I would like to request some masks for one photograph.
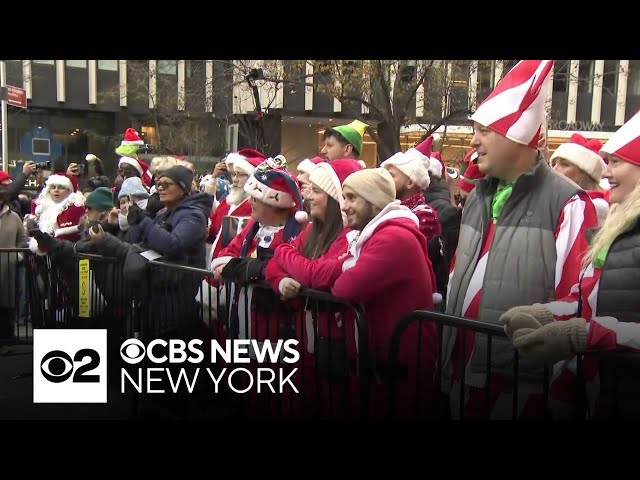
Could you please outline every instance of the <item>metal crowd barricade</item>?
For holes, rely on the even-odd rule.
[[[496,399],[499,393],[504,393],[504,381],[501,386],[492,376],[496,369],[492,359],[492,344],[507,337],[502,326],[431,311],[414,311],[404,316],[396,326],[390,343],[389,363],[398,362],[402,352],[401,342],[411,324],[435,324],[437,333],[438,353],[433,382],[436,404],[431,404],[419,398],[412,398],[412,416],[419,418],[443,418],[461,420],[466,418],[466,405],[470,397],[464,386],[468,384],[470,347],[477,335],[487,346],[484,361],[484,379],[482,383],[483,413],[474,412],[473,419],[511,418],[576,419],[583,420],[591,418],[640,418],[640,384],[637,380],[640,369],[640,354],[614,352],[606,353],[587,353],[577,356],[563,365],[564,373],[573,372],[564,378],[560,398],[554,396],[553,385],[549,366],[542,367],[539,378],[522,377],[522,362],[517,350],[513,349],[513,358],[508,383],[511,397],[510,405],[497,412]],[[399,399],[401,395],[400,380],[397,376],[390,378],[388,416],[394,418],[406,415],[406,405],[402,405]],[[458,341],[449,356],[445,359],[444,332],[446,328],[456,329]],[[524,402],[533,391],[541,396],[540,405],[523,415]],[[418,367],[408,382],[430,382]],[[535,390],[522,391],[529,387],[536,381]],[[557,380],[560,376],[557,371],[553,379]],[[460,388],[450,388],[457,383]]]

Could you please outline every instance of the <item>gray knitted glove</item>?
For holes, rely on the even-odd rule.
[[[512,341],[514,332],[521,328],[531,328],[536,329],[551,322],[555,321],[554,317],[550,310],[542,304],[537,303],[530,306],[517,306],[510,309],[501,315],[499,320],[504,326],[505,333]]]
[[[512,341],[513,345],[524,359],[537,364],[552,364],[571,357],[575,354],[585,350],[587,346],[587,332],[586,320],[579,318],[573,318],[565,321],[556,321],[537,328],[521,328],[514,332]]]

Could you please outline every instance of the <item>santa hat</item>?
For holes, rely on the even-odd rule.
[[[291,239],[299,233],[301,225],[308,220],[308,216],[303,210],[303,201],[298,182],[292,174],[284,168],[273,168],[282,158],[275,157],[277,159],[268,158],[258,166],[253,174],[247,181],[244,187],[244,191],[254,198],[270,206],[286,209],[290,209],[290,215],[284,227],[284,239]]]
[[[440,152],[433,152],[432,147],[433,141],[437,141],[440,137],[440,134],[434,133],[413,148],[423,155],[429,158],[427,169],[430,175],[437,178],[441,178],[445,175],[446,168],[441,158]]]
[[[299,162],[297,166],[298,173],[301,174],[303,173],[310,174],[311,172],[319,163],[324,162],[324,158],[317,156],[310,159],[306,158]]]
[[[266,160],[265,154],[257,150],[249,148],[239,150],[236,154],[228,154],[226,161],[227,165],[232,164],[233,168],[241,170],[251,176],[255,171],[256,167]]]
[[[466,169],[463,175],[460,175],[457,183],[459,188],[469,193],[475,188],[475,183],[472,181],[479,179],[484,178],[485,174],[481,171],[476,163],[470,163]]]
[[[344,204],[344,199],[342,193],[342,184],[350,174],[362,170],[362,166],[356,161],[352,159],[338,159],[330,161],[319,163],[310,174],[309,181],[314,184],[325,192],[332,198],[337,201],[341,208]],[[343,219],[346,220],[346,215]]]
[[[138,133],[135,129],[131,128],[127,128],[124,135],[122,142],[121,140],[121,145],[144,145],[144,141],[140,137]]]
[[[607,166],[599,153],[603,145],[598,139],[588,140],[581,135],[576,133],[571,136],[570,141],[562,144],[558,147],[550,158],[550,162],[553,167],[556,159],[561,158],[566,160],[581,170],[588,174],[591,178],[597,182],[601,181],[603,169]]]
[[[119,159],[118,167],[121,168],[125,164],[133,166],[140,176],[144,184],[148,187],[150,187],[152,183],[152,177],[149,171],[149,168],[147,163],[141,160],[132,157],[124,156]]]
[[[45,189],[47,189],[52,185],[58,185],[62,186],[66,188],[71,192],[77,192],[78,188],[78,183],[77,179],[74,175],[70,175],[65,172],[53,172],[47,179],[45,185]]]
[[[550,74],[553,64],[553,60],[523,60],[514,66],[498,84],[492,92],[481,104],[472,116],[471,120],[491,129],[503,136],[517,143],[537,149],[545,113],[545,105],[549,88],[551,87]]]
[[[386,168],[389,166],[394,166],[413,181],[421,190],[427,189],[430,184],[430,177],[428,169],[430,164],[430,158],[424,155],[421,151],[416,148],[410,148],[405,152],[398,152],[382,163],[380,166]]]
[[[619,158],[624,161],[640,166],[640,110],[633,117],[617,130],[601,149],[600,151]]]
[[[363,140],[364,134],[369,125],[359,120],[355,120],[347,125],[336,126],[330,129],[339,133],[353,146],[355,151],[359,154],[362,152]]]
[[[4,171],[0,171],[0,183],[8,179],[11,179],[12,181],[12,177],[8,172]]]

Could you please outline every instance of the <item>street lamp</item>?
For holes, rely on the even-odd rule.
[[[266,149],[265,141],[262,106],[261,106],[258,87],[256,82],[259,80],[264,80],[264,74],[262,68],[252,68],[245,77],[245,79],[252,90],[255,104],[255,110],[257,114],[257,121],[258,125],[257,132],[257,148],[264,153]]]

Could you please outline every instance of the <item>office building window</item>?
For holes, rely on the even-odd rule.
[[[629,60],[629,70],[627,84],[627,95],[640,96],[640,60]]]
[[[595,70],[595,60],[580,60],[579,66],[578,81],[578,93],[591,94],[593,91],[594,78]]]
[[[159,74],[173,75],[177,75],[177,60],[157,60],[157,70]]]
[[[55,60],[33,60],[33,63],[41,64],[46,65],[52,65],[52,67],[55,63]]]
[[[617,95],[617,83],[619,62],[616,60],[605,60],[603,76],[603,94],[607,94],[615,96]]]
[[[118,60],[98,60],[98,69],[101,70],[114,71],[118,71]]]
[[[570,60],[556,60],[554,64],[553,79],[553,92],[564,92],[568,91],[569,77],[569,72]]]
[[[70,67],[81,68],[86,68],[87,66],[87,61],[85,60],[66,60],[66,66]]]

